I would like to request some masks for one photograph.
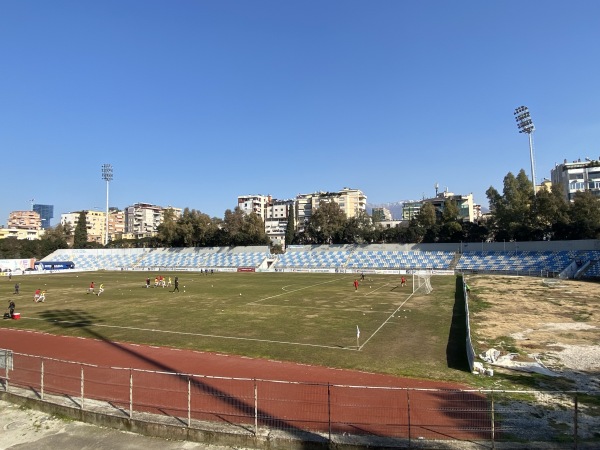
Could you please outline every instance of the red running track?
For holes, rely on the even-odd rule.
[[[205,376],[287,381],[295,383],[260,382],[259,392],[268,392],[267,398],[260,400],[259,416],[263,425],[299,429],[326,431],[330,420],[334,431],[399,437],[420,436],[441,439],[485,439],[488,420],[485,400],[478,394],[422,391],[417,389],[461,390],[467,388],[457,384],[402,378],[386,375],[203,352],[53,335],[25,330],[0,329],[0,347],[18,353],[102,366],[95,389],[86,387],[86,395],[105,400],[113,398],[115,387],[102,382],[108,367],[127,368]],[[192,403],[193,418],[241,423],[252,423],[254,407],[254,385],[242,387],[239,382],[192,377],[195,394]],[[164,382],[165,389],[156,390],[157,379],[136,374],[136,409],[181,417],[186,417],[188,376]],[[78,391],[78,368],[74,368],[73,387],[55,386],[59,393],[71,389],[75,396]],[[410,388],[418,390],[355,389],[347,386]],[[126,396],[112,403],[125,407],[128,402],[128,385]],[[93,386],[94,374],[89,372],[85,376],[86,383]],[[52,372],[52,363],[48,362],[47,374]],[[329,385],[343,385],[330,390]]]

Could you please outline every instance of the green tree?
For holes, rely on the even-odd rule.
[[[346,221],[346,216],[337,203],[333,201],[323,201],[313,213],[306,227],[305,234],[309,242],[317,244],[331,244],[341,239],[342,234]]]
[[[510,171],[504,178],[504,186],[502,196],[495,188],[490,187],[486,192],[489,202],[492,218],[490,222],[491,230],[494,240],[498,241],[507,240],[519,240],[523,241],[532,239],[534,235],[532,223],[532,206],[534,201],[533,190],[533,186],[522,168],[516,178]]]
[[[74,236],[74,248],[88,248],[88,241],[87,226],[86,215],[85,211],[81,211],[75,227]]]
[[[460,242],[463,238],[463,223],[459,216],[460,212],[457,203],[452,199],[446,199],[441,215],[440,220],[441,222],[438,228],[437,242]]]
[[[158,225],[157,230],[157,235],[159,239],[165,246],[169,247],[173,246],[177,239],[177,230],[178,226],[174,210],[172,209],[168,209],[164,211],[163,218],[162,222]]]
[[[415,218],[410,221],[405,236],[408,242],[414,243],[429,242],[435,242],[437,235],[437,231],[438,231],[435,207],[430,203],[426,202],[421,207]]]
[[[286,247],[294,242],[296,232],[295,225],[295,209],[293,204],[288,205],[288,217],[285,236],[285,243]]]
[[[57,226],[46,229],[44,233],[40,238],[40,255],[39,259],[49,255],[59,249],[63,249],[68,248],[68,239],[70,232],[69,233],[70,226],[63,226],[62,224],[58,224]]]
[[[233,211],[227,209],[224,214],[224,218],[221,230],[223,231],[223,236],[227,242],[220,244],[229,246],[238,245],[242,245],[238,243],[243,241],[242,233],[244,220],[244,212],[240,207],[236,207]]]
[[[597,197],[594,196],[591,191],[582,191],[575,193],[572,204],[570,206],[569,213],[571,225],[570,230],[570,239],[596,239],[600,238],[600,203]]]
[[[340,239],[335,243],[350,244],[361,244],[374,242],[375,234],[373,223],[371,217],[366,212],[361,210],[353,217],[346,220],[344,224]]]
[[[256,213],[252,212],[252,213],[245,215],[242,226],[241,243],[236,245],[263,245],[270,244],[270,240],[265,231],[265,226],[263,220]]]
[[[565,239],[568,234],[568,229],[570,226],[569,209],[569,205],[563,195],[561,186],[554,184],[550,190],[543,188],[536,193],[535,199],[532,210],[532,231],[534,240],[556,240]]]

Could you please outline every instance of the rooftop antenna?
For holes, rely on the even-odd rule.
[[[440,184],[436,182],[434,186],[435,190],[435,194],[437,198],[438,195],[439,185]]]
[[[33,210],[33,207],[35,199],[33,199],[33,198],[29,200],[29,202],[31,206],[31,210]]]

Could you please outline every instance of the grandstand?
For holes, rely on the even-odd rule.
[[[238,270],[273,271],[304,271],[351,272],[367,271],[385,273],[420,270],[472,273],[495,273],[550,277],[600,278],[600,250],[582,249],[560,249],[560,244],[553,243],[556,249],[552,250],[466,251],[462,252],[447,245],[424,244],[418,245],[384,244],[362,245],[306,245],[292,246],[282,255],[271,255],[268,246],[189,248],[115,249],[74,249],[58,250],[41,261],[61,260],[74,261],[76,269],[85,270],[198,270],[205,269],[233,271]],[[598,247],[597,241],[587,247]],[[521,243],[521,247],[526,247],[526,243]]]

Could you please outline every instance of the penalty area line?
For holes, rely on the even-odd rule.
[[[234,340],[260,342],[298,346],[302,346],[340,350],[358,351],[357,347],[348,347],[325,345],[273,340],[253,338],[248,338],[198,333],[153,329],[149,329],[138,327],[130,327],[89,323],[91,324],[86,324],[86,327],[100,327],[149,332],[170,334],[202,337]],[[75,322],[60,320],[55,320],[51,322],[57,324],[63,323],[68,324],[79,323]],[[26,318],[29,320],[42,320],[47,321],[46,319],[32,318]]]
[[[396,310],[390,314],[386,320],[371,334],[358,348],[359,351],[379,332],[395,315],[410,299],[415,293],[413,292],[398,306]]]

